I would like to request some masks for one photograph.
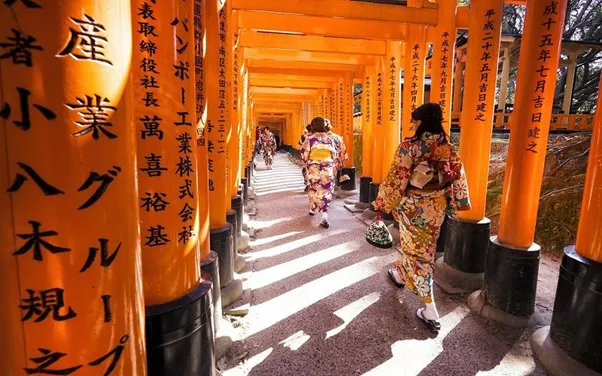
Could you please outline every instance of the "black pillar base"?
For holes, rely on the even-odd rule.
[[[212,283],[208,280],[203,280],[197,288],[187,295],[177,300],[159,305],[146,307],[146,345],[148,372],[148,376],[163,376],[186,375],[215,376],[214,341],[212,307]]]
[[[234,275],[234,259],[233,236],[233,228],[230,223],[226,223],[223,227],[210,230],[210,248],[217,253],[219,260],[219,274],[221,286],[222,289],[227,286],[233,281]]]
[[[456,218],[446,217],[447,219],[444,248],[445,249],[444,258],[445,262],[450,266],[460,271],[467,273],[483,273],[485,269],[488,249],[490,244],[490,232],[491,222],[487,217],[478,222],[469,222]]]
[[[574,245],[565,248],[560,270],[550,331],[550,336],[557,345],[572,358],[597,372],[602,373],[602,264],[587,259],[576,253]]]
[[[601,376],[602,374],[590,368],[574,359],[570,356],[551,338],[550,331],[550,326],[546,326],[537,330],[532,336],[530,342],[534,355],[539,360],[550,376]]]
[[[483,287],[482,294],[489,304],[507,313],[517,316],[531,316],[534,312],[541,246],[534,243],[528,250],[512,248],[502,245],[498,240],[496,235],[490,239],[489,249],[487,253]]]
[[[231,226],[232,224],[232,240],[234,257],[236,258],[236,254],[238,251],[238,241],[237,243],[238,237],[238,227],[237,214],[235,210],[228,210],[226,214],[226,220]]]
[[[370,200],[370,184],[372,181],[372,177],[368,177],[362,176],[360,180],[359,201],[366,204],[369,204]]]
[[[354,167],[344,167],[341,172],[341,175],[347,175],[351,178],[349,180],[345,181],[340,184],[341,188],[341,190],[348,191],[352,191],[356,190],[356,168]]]
[[[242,191],[242,195],[244,204],[244,206],[247,206],[248,204],[248,180],[246,177],[241,179],[241,183],[243,187]]]
[[[239,195],[237,195],[231,198],[231,203],[232,211],[233,209],[236,213],[236,236],[237,238],[241,236],[242,234],[243,215],[244,211],[244,205],[242,197]]]
[[[445,243],[446,239],[447,227],[449,219],[450,218],[446,215],[440,229],[440,233],[439,236],[437,240],[436,250],[438,257],[442,256],[445,250]]]
[[[373,205],[372,204],[373,201],[375,201],[378,195],[379,188],[380,184],[378,183],[371,182],[369,185],[369,198],[370,210],[375,212],[376,211]]]
[[[517,249],[502,245],[494,235],[490,240],[487,256],[482,290],[477,290],[468,297],[468,306],[476,313],[488,319],[497,321],[511,327],[522,328],[529,325],[532,318],[538,320],[537,315],[533,315],[535,311],[535,302],[541,247],[535,243],[528,249]]]
[[[217,252],[211,251],[208,257],[201,262],[201,269],[202,273],[207,274],[213,285],[212,291],[213,313],[214,335],[219,331],[222,320],[221,286],[219,275],[219,262]]]

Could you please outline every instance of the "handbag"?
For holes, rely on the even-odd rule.
[[[385,249],[393,247],[393,239],[391,234],[381,217],[377,215],[372,223],[368,227],[366,231],[365,237],[368,243],[376,247]]]

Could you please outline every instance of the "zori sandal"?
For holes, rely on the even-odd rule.
[[[405,284],[399,281],[398,280],[395,275],[394,270],[396,269],[390,268],[388,271],[388,273],[389,277],[394,284],[399,288],[404,288],[405,286]]]
[[[425,318],[423,314],[425,309],[421,308],[417,310],[417,317],[432,331],[436,333],[438,333],[439,332],[441,328],[441,324],[436,320],[430,320],[426,318]]]

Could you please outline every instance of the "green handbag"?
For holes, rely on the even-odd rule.
[[[376,247],[385,249],[393,247],[393,240],[392,236],[387,227],[387,226],[379,215],[377,215],[372,223],[368,227],[366,231],[365,237],[368,243]]]

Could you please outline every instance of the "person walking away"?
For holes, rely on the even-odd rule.
[[[307,138],[308,137],[313,133],[312,130],[311,124],[308,124],[305,129],[298,143],[299,148],[302,149],[304,143]],[[304,162],[303,164],[302,171],[305,187],[304,193],[309,191],[309,187],[307,175],[307,168]]]
[[[276,152],[276,142],[273,134],[268,127],[265,127],[262,134],[261,139],[261,146],[263,153],[264,161],[268,170],[273,170],[272,165],[274,156]]]
[[[328,135],[334,140],[336,147],[337,151],[337,155],[335,159],[334,177],[337,178],[338,174],[344,166],[344,162],[348,160],[349,158],[343,138],[337,134],[332,131],[332,125],[330,120],[326,119],[327,124],[326,126]]]
[[[256,138],[255,149],[256,154],[258,154],[261,150],[261,141],[263,132],[261,128],[257,127],[256,131],[255,140]]]
[[[276,151],[279,151],[280,149],[280,136],[279,138],[278,134],[274,134],[274,136],[276,147]]]
[[[407,287],[425,303],[425,308],[418,309],[417,317],[433,331],[439,331],[441,327],[433,293],[433,274],[437,240],[445,214],[452,214],[456,210],[470,210],[470,204],[468,188],[462,164],[442,126],[442,112],[439,104],[427,103],[416,109],[412,114],[412,121],[417,129],[414,136],[403,141],[399,146],[387,177],[380,186],[378,198],[372,203],[377,210],[391,213],[399,223],[402,256],[389,271],[389,276],[398,287]]]
[[[321,213],[322,216],[320,225],[325,228],[329,228],[328,215],[328,210],[334,192],[335,166],[338,155],[337,145],[335,140],[332,136],[328,134],[327,125],[328,121],[320,117],[315,117],[311,123],[311,127],[313,134],[309,135],[304,142],[301,151],[302,159],[307,169],[307,176],[309,188],[308,196],[309,200],[309,213],[311,216]]]

